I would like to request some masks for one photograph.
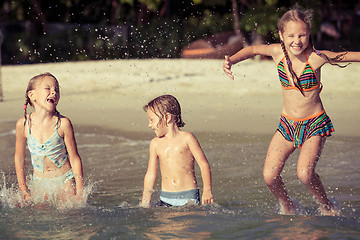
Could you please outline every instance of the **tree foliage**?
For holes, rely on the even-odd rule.
[[[248,40],[255,32],[267,41],[277,41],[277,20],[285,10],[295,4],[296,0],[129,0],[60,0],[56,1],[40,0],[2,0],[0,4],[0,28],[5,34],[2,50],[3,63],[7,64],[74,60],[161,57],[178,57],[182,48],[194,40],[211,36],[217,33],[231,31],[242,34]],[[326,13],[337,9],[336,15],[341,13],[343,5],[350,10],[356,4],[358,0],[349,0],[345,2],[340,0],[305,0],[300,3],[305,7],[313,8],[317,16],[315,30],[321,22],[320,17],[331,15]],[[352,33],[351,37],[358,35]]]

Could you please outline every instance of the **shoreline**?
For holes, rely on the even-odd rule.
[[[29,79],[35,75],[49,71],[58,78],[61,90],[61,97],[58,107],[59,112],[70,118],[74,126],[96,127],[117,130],[125,132],[149,132],[146,114],[143,110],[143,106],[153,98],[163,94],[172,94],[179,100],[182,110],[182,116],[186,124],[183,130],[194,132],[212,132],[258,134],[268,135],[274,133],[279,122],[282,104],[281,91],[273,61],[266,61],[248,60],[238,67],[234,66],[233,70],[235,77],[234,81],[230,80],[221,70],[222,60],[151,59],[147,60],[93,61],[10,66],[3,66],[1,70],[3,83],[4,101],[0,103],[0,122],[9,121],[15,121],[23,115],[24,94]],[[335,129],[334,136],[360,136],[360,126],[357,122],[357,115],[360,111],[360,83],[356,78],[360,71],[360,64],[354,63],[343,70],[332,66],[322,73],[324,88],[321,95],[325,109],[332,121]]]

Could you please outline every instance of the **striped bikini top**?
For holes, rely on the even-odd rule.
[[[64,140],[58,133],[58,127],[59,119],[56,125],[56,130],[52,136],[44,143],[39,143],[31,134],[29,120],[28,118],[29,135],[28,133],[27,144],[28,148],[31,154],[31,158],[32,164],[35,169],[40,172],[44,172],[44,158],[47,157],[60,169],[65,163],[68,157],[68,153],[65,144]]]
[[[303,91],[310,91],[319,87],[322,88],[322,86],[317,79],[315,72],[309,62],[305,52],[306,62],[304,69],[299,77],[298,84]],[[294,89],[299,90],[290,80],[289,76],[285,67],[285,55],[280,61],[277,66],[280,81],[283,88],[288,90],[289,89]]]

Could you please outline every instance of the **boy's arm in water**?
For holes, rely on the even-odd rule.
[[[83,191],[83,173],[82,162],[79,154],[77,148],[76,140],[75,139],[73,127],[70,120],[67,118],[62,118],[62,126],[64,130],[64,139],[66,147],[68,152],[70,164],[73,171],[76,185],[76,196],[77,198],[81,198]]]
[[[144,188],[143,193],[142,200],[140,204],[141,207],[150,207],[151,199],[155,184],[157,176],[158,164],[158,156],[156,152],[156,138],[155,138],[150,142],[149,151],[149,159],[148,168],[144,178]]]
[[[26,175],[25,154],[26,138],[24,134],[25,134],[25,127],[24,123],[25,119],[24,117],[18,120],[16,124],[16,132],[15,153],[14,157],[15,167],[16,172],[19,188],[19,189],[26,204],[30,197],[30,193],[27,187],[26,182]]]
[[[189,133],[189,137],[188,138],[187,143],[192,154],[200,168],[203,184],[202,204],[213,204],[212,183],[211,170],[209,164],[203,151],[198,141],[195,136],[191,133]]]

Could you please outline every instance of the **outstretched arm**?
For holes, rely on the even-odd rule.
[[[26,204],[29,199],[30,197],[30,193],[28,188],[26,184],[26,175],[25,154],[25,147],[26,143],[25,130],[24,122],[25,120],[24,118],[20,118],[17,122],[16,127],[16,133],[15,152],[14,159],[17,178],[20,192],[21,192],[22,196],[25,201]]]
[[[148,168],[144,178],[144,188],[143,193],[142,200],[140,204],[141,207],[146,207],[146,208],[150,207],[151,199],[155,184],[157,176],[158,162],[158,157],[156,151],[156,139],[153,139],[150,144],[149,149],[149,159]]]
[[[334,58],[338,56],[339,55],[343,55],[343,57],[340,57],[339,62],[360,62],[360,52],[334,52],[325,50],[323,51],[319,51],[325,54],[330,58]]]
[[[75,139],[73,127],[70,120],[67,118],[62,118],[62,126],[64,130],[64,139],[66,147],[68,152],[70,164],[73,171],[76,185],[76,197],[80,199],[83,193],[83,173],[82,162],[79,154],[77,148],[76,140]]]
[[[279,44],[272,44],[270,45],[262,45],[250,46],[243,48],[232,56],[225,56],[225,59],[223,63],[223,69],[226,74],[232,79],[234,79],[234,77],[231,71],[231,69],[232,65],[242,61],[253,57],[257,55],[270,56],[275,57],[279,50],[280,49],[281,49]]]
[[[214,200],[213,198],[212,189],[212,179],[210,166],[202,149],[198,141],[194,135],[190,133],[189,136],[188,141],[188,145],[191,152],[200,168],[203,182],[202,204],[212,204]]]

